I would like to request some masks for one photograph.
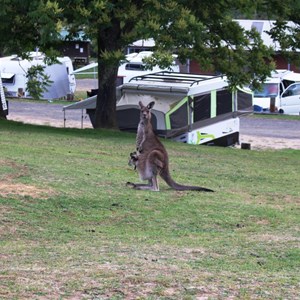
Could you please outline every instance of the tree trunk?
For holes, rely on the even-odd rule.
[[[98,44],[98,89],[97,102],[95,116],[94,128],[117,128],[116,109],[116,83],[119,65],[119,60],[113,56],[114,52],[121,49],[117,41],[120,39],[120,23],[115,21],[116,22],[112,22],[112,26],[106,30],[99,28],[97,44]],[[108,58],[103,55],[106,53],[111,53],[112,57]]]
[[[2,109],[0,109],[0,119],[7,119],[6,115]]]
[[[6,115],[7,117],[7,110],[4,111],[2,106],[1,97],[0,99],[0,119],[7,119]]]
[[[98,62],[98,90],[96,110],[95,117],[95,121],[94,128],[117,128],[116,111],[116,82],[118,70],[118,64],[115,66],[106,66]]]

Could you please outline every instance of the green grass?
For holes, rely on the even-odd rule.
[[[300,150],[260,151],[249,151],[227,148],[187,145],[163,140],[169,153],[172,176],[180,183],[199,185],[214,189],[216,193],[182,192],[172,191],[160,180],[161,192],[136,191],[124,186],[127,181],[139,182],[138,175],[127,165],[128,153],[134,149],[135,135],[117,131],[64,129],[28,125],[0,120],[0,299],[196,299],[201,296],[205,299],[296,299],[299,295],[300,240],[299,227],[299,203],[300,195],[299,174]]]

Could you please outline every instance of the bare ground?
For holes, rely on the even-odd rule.
[[[251,149],[259,150],[260,149],[300,149],[300,139],[294,139],[280,138],[268,137],[254,136],[243,134],[241,134],[240,139],[240,143],[250,143],[251,145]]]

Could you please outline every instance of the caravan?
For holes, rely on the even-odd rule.
[[[45,74],[47,74],[52,82],[46,91],[43,92],[42,97],[44,99],[53,99],[72,96],[75,92],[76,86],[75,76],[73,74],[73,65],[71,59],[68,57],[59,57],[56,59],[60,62],[52,65],[45,65],[44,60],[45,56],[39,52],[31,52],[29,60],[20,58],[16,55],[0,58],[0,69],[2,81],[5,88],[6,93],[8,97],[20,97],[24,98],[31,97],[27,90],[27,80],[26,75],[30,67],[36,65],[41,65],[45,66]]]
[[[125,59],[119,67],[118,71],[117,86],[130,81],[132,77],[143,75],[147,74],[151,72],[155,72],[164,71],[158,65],[154,66],[151,71],[145,68],[145,63],[143,62],[144,58],[151,56],[154,53],[150,51],[142,51],[138,53],[133,53],[127,54]],[[72,74],[78,75],[76,74],[94,75],[96,79],[98,63],[92,63],[90,64],[75,70]],[[179,72],[180,67],[176,62],[176,55],[173,55],[174,60],[172,65],[167,69],[175,72]]]
[[[132,77],[139,76],[149,74],[149,72],[156,72],[165,71],[158,66],[159,65],[154,66],[152,70],[150,71],[145,68],[145,65],[143,61],[145,57],[146,58],[149,57],[154,53],[150,51],[140,51],[142,52],[127,54],[126,57],[126,61],[121,64],[118,71],[118,77],[123,78],[122,83],[126,83],[130,81]],[[176,55],[173,55],[174,61],[170,68],[168,69],[174,72],[179,72],[179,65],[175,63]]]

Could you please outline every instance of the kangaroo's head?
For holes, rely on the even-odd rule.
[[[154,101],[150,102],[147,106],[143,106],[145,105],[140,101],[139,100],[140,112],[140,116],[141,120],[143,120],[146,124],[146,122],[150,122],[151,120],[151,110],[153,107],[155,103]]]

